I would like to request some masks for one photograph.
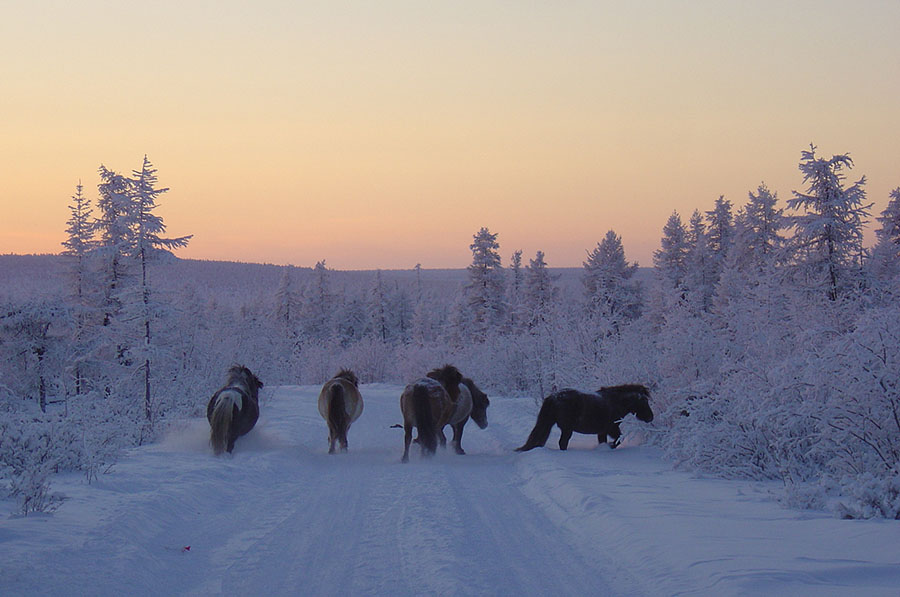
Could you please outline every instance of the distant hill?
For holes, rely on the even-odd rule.
[[[214,294],[221,298],[241,296],[245,297],[268,296],[278,287],[287,266],[251,263],[171,258],[155,265],[151,274],[158,288],[169,290],[181,290],[192,287],[198,292]],[[59,297],[66,294],[67,257],[59,255],[8,255],[0,255],[0,301],[16,301],[39,296],[45,298]],[[423,289],[446,296],[452,294],[469,280],[466,268],[454,269],[422,269],[420,273]],[[339,292],[352,288],[368,288],[374,282],[376,270],[332,270],[332,291]],[[581,267],[573,268],[550,268],[563,292],[581,292]],[[412,288],[416,285],[416,270],[381,270],[382,282]],[[303,289],[312,275],[312,268],[294,267],[295,281],[298,288]],[[642,281],[649,279],[651,268],[640,268],[635,276]]]

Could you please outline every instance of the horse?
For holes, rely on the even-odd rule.
[[[358,419],[363,411],[363,400],[358,388],[358,379],[352,371],[347,369],[341,369],[333,378],[324,384],[318,397],[318,411],[328,425],[329,433],[329,454],[335,454],[335,443],[339,442],[341,451],[346,452],[348,448],[347,435],[350,425]]]
[[[412,440],[412,427],[418,428],[418,439],[424,456],[435,454],[439,434],[443,438],[442,430],[452,416],[459,398],[459,385],[462,380],[460,372],[453,365],[446,365],[441,368],[432,370],[423,378],[409,384],[404,389],[400,398],[400,407],[403,418],[404,438],[404,451],[401,462],[407,463],[409,459],[409,447]]]
[[[464,455],[465,451],[461,448],[461,439],[464,427],[471,416],[480,429],[485,429],[488,424],[486,410],[490,403],[486,394],[480,390],[470,378],[463,377],[459,387],[459,397],[454,411],[448,423],[453,430],[452,443],[457,454]],[[446,442],[441,429],[442,445]]]
[[[259,416],[258,394],[264,383],[245,366],[235,365],[228,370],[225,385],[212,396],[207,405],[207,417],[211,427],[210,442],[216,455],[226,451],[231,454],[237,438],[246,434],[255,426]]]
[[[564,389],[549,395],[543,401],[536,423],[525,444],[514,451],[521,452],[545,445],[553,425],[556,424],[561,430],[559,445],[560,450],[566,450],[572,433],[597,434],[598,443],[604,443],[609,435],[614,441],[609,444],[612,449],[619,445],[621,434],[619,423],[627,414],[634,414],[640,421],[651,422],[654,416],[649,404],[650,392],[645,386],[636,383],[602,388],[596,393],[586,393],[571,389]]]

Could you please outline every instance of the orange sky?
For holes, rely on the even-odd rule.
[[[889,191],[900,185],[900,2],[641,2],[627,8],[623,2],[297,2],[291,1],[12,2],[0,7],[0,253],[59,252],[71,197],[79,178],[95,199],[99,164],[127,173],[139,166],[145,152],[159,170],[160,184],[171,188],[158,209],[173,235],[195,235],[182,257],[312,265],[321,258],[337,269],[465,267],[472,236],[482,225],[499,234],[504,264],[516,248],[530,256],[542,249],[550,266],[577,266],[610,228],[622,236],[628,258],[649,266],[665,221],[675,208],[687,219],[695,208],[707,211],[722,193],[738,207],[762,180],[784,200],[803,185],[797,167],[801,151],[814,141],[823,157],[849,151],[856,164],[851,177],[866,175],[875,215],[886,205]]]

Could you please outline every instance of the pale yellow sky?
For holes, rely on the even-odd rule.
[[[194,234],[182,257],[312,265],[322,258],[333,268],[465,267],[473,234],[483,225],[498,233],[505,264],[514,250],[545,251],[550,266],[577,266],[610,228],[622,236],[628,258],[649,266],[667,217],[676,208],[686,220],[694,209],[708,210],[721,193],[739,207],[762,180],[784,200],[803,186],[797,167],[801,151],[814,141],[822,155],[849,152],[856,163],[853,179],[866,174],[875,215],[886,205],[889,191],[900,185],[900,3],[896,1],[710,2],[433,2],[157,1],[150,3],[93,0],[6,2],[0,10],[0,253],[59,252],[70,198],[79,179],[95,199],[98,165],[129,173],[147,154],[159,171],[160,184],[171,188],[159,207],[172,235]]]

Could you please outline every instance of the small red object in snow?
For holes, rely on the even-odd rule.
[[[190,551],[191,547],[190,546],[186,546],[182,548],[182,552],[186,552]]]

